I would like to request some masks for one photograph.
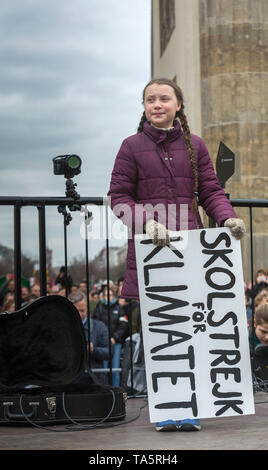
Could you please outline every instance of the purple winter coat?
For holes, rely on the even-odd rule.
[[[129,228],[129,236],[126,270],[121,297],[131,299],[139,299],[134,240],[134,233],[144,233],[143,226],[147,219],[153,218],[165,224],[168,205],[176,205],[175,223],[176,227],[168,225],[168,229],[180,230],[180,204],[188,205],[188,229],[194,229],[203,228],[199,213],[193,214],[191,210],[191,206],[194,193],[194,180],[189,156],[180,124],[177,122],[172,130],[167,132],[153,127],[145,121],[143,131],[127,138],[123,142],[117,155],[112,173],[110,187],[108,194],[111,199],[111,206],[116,216],[120,218]],[[199,202],[209,216],[213,218],[219,226],[227,219],[231,217],[237,217],[232,207],[218,181],[207,148],[200,137],[192,134],[192,140],[195,152],[199,178],[198,193]],[[156,213],[149,207],[144,211],[144,204],[155,206],[160,204],[163,210]]]

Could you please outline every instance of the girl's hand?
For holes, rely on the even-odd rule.
[[[238,240],[242,239],[246,231],[245,225],[242,219],[236,218],[229,218],[224,222],[224,226],[227,227],[229,227],[231,231],[231,234]]]
[[[146,222],[145,227],[145,231],[148,236],[152,239],[153,244],[157,245],[158,246],[167,246],[170,244],[170,240],[168,230],[164,226],[153,219],[151,219]]]

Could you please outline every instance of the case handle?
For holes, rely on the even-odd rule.
[[[31,407],[32,405],[32,410],[28,413],[23,413],[21,414],[17,413],[13,413],[10,408],[13,404],[13,402],[9,402],[7,403],[3,403],[4,409],[4,419],[7,420],[24,420],[28,418],[29,419],[33,419],[37,417],[37,407],[39,403],[30,403]]]

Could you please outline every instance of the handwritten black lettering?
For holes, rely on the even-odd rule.
[[[215,383],[217,379],[217,375],[220,374],[224,375],[225,380],[227,380],[229,376],[229,375],[233,375],[236,382],[241,382],[241,373],[240,368],[212,368],[211,371],[211,379],[212,383]]]
[[[189,360],[189,366],[191,370],[195,368],[195,361],[194,350],[193,346],[190,345],[188,348],[188,353],[186,354],[182,354],[170,355],[172,354],[164,355],[158,355],[152,356],[152,360],[159,361],[167,361],[172,360],[176,361],[181,360]]]
[[[187,286],[185,285],[176,285],[174,286],[154,286],[146,287],[145,290],[147,292],[174,292],[187,289]]]
[[[225,232],[221,232],[214,241],[210,242],[206,241],[206,232],[204,229],[200,234],[200,242],[203,247],[202,254],[209,256],[202,266],[206,270],[204,275],[206,284],[213,290],[207,294],[207,303],[208,313],[206,319],[206,325],[215,329],[209,333],[209,339],[214,341],[220,341],[220,347],[215,347],[209,350],[211,357],[211,364],[210,377],[212,384],[212,395],[217,399],[221,400],[214,400],[214,406],[221,408],[216,411],[215,416],[220,416],[227,413],[231,410],[237,414],[243,414],[241,407],[243,400],[235,399],[242,396],[241,390],[237,390],[237,385],[234,389],[234,382],[241,383],[241,371],[240,367],[241,355],[239,350],[240,338],[240,334],[238,326],[238,315],[233,311],[226,311],[226,307],[225,300],[229,302],[237,296],[233,290],[236,284],[236,277],[232,269],[233,263],[230,256],[233,252],[231,245],[231,237]],[[192,317],[198,324],[198,319],[202,320],[202,315],[196,315]],[[222,345],[225,340],[228,346],[225,350]],[[230,341],[233,341],[233,346],[229,347]],[[219,329],[224,325],[224,332]],[[222,243],[221,248],[218,246]]]
[[[146,296],[151,299],[154,300],[165,302],[167,303],[167,305],[155,308],[155,309],[149,311],[148,314],[151,316],[157,316],[158,313],[170,310],[176,309],[187,306],[189,302],[183,300],[170,297],[156,294],[152,294],[146,293]]]
[[[177,315],[172,315],[168,314],[158,313],[159,314],[154,314],[153,316],[164,319],[166,319],[166,321],[151,322],[150,321],[149,326],[161,326],[168,325],[170,326],[179,323],[180,323],[191,320],[189,319],[191,318],[187,316]],[[148,315],[153,315],[150,313],[148,313]]]
[[[163,378],[170,378],[172,385],[176,385],[178,378],[189,378],[191,387],[191,390],[195,390],[195,378],[193,373],[191,372],[160,372],[156,373],[152,373],[152,380],[153,388],[154,392],[158,392],[158,379]]]
[[[195,324],[197,325],[193,325],[194,329],[194,334],[197,334],[199,332],[205,332],[206,330],[206,325],[204,324]]]
[[[203,310],[204,310],[205,306],[203,302],[198,302],[191,304],[195,307],[200,308]]]
[[[177,344],[190,340],[192,336],[188,334],[174,330],[157,329],[153,328],[149,328],[149,331],[155,333],[159,333],[163,335],[166,334],[168,335],[168,342],[157,346],[151,349],[151,354],[158,352],[158,351]],[[173,340],[173,337],[179,337],[179,339],[177,340]]]
[[[150,260],[164,248],[159,246],[155,247],[154,245],[154,249],[143,259],[144,263],[148,262]],[[152,243],[152,240],[145,240],[141,241],[141,244],[145,244]]]
[[[231,408],[238,414],[243,414],[243,410],[236,405],[242,405],[244,402],[241,400],[219,400],[214,402],[214,405],[223,405],[223,407],[219,410],[216,412],[215,416],[220,416],[226,412],[229,408]]]
[[[216,327],[220,326],[226,322],[230,319],[232,320],[232,324],[235,325],[237,324],[238,320],[237,315],[233,312],[231,311],[225,314],[223,318],[222,318],[218,321],[213,320],[214,314],[215,316],[215,312],[216,311],[212,310],[208,313],[207,317],[207,321],[210,326]]]
[[[182,267],[185,264],[182,262],[168,262],[164,263],[148,264],[144,266],[144,277],[145,285],[148,286],[149,284],[149,270],[154,269],[174,268]]]
[[[196,417],[198,416],[198,411],[197,406],[196,395],[197,394],[193,393],[190,401],[174,402],[160,403],[162,404],[155,405],[155,408],[160,409],[174,409],[183,408],[183,409],[187,408],[191,408],[192,410],[193,416]]]
[[[228,266],[232,267],[234,265],[233,264],[230,259],[225,255],[228,253],[232,253],[233,251],[232,249],[226,250],[228,249],[216,250],[207,250],[205,249],[201,251],[205,254],[210,255],[211,255],[211,258],[204,264],[204,268],[206,268],[215,262],[219,258],[221,258],[223,262],[225,262]]]
[[[221,386],[219,383],[217,383],[213,386],[212,393],[216,398],[226,398],[241,397],[242,395],[242,393],[240,392],[233,392],[235,391],[227,392],[223,392],[219,391],[219,390]]]
[[[235,294],[232,292],[210,292],[207,296],[207,307],[210,311],[212,309],[213,305],[213,300],[216,299],[233,299],[235,298]]]
[[[216,366],[222,363],[224,363],[228,365],[233,365],[237,364],[240,360],[241,359],[241,355],[240,351],[236,350],[224,350],[220,349],[222,350],[210,350],[209,352],[210,354],[219,355],[219,357],[213,361],[211,362],[211,366]],[[230,357],[235,357],[231,360]]]
[[[235,277],[233,273],[229,270],[221,267],[219,268],[215,267],[208,270],[205,275],[205,279],[208,285],[214,289],[223,290],[232,289],[235,284]],[[212,281],[211,276],[215,273],[223,273],[230,277],[229,283],[223,284],[224,285],[218,284]]]
[[[200,234],[200,240],[203,247],[213,249],[217,247],[221,241],[225,241],[226,243],[225,242],[226,247],[230,247],[231,245],[231,239],[229,235],[225,232],[221,232],[214,242],[210,243],[205,240],[206,230],[202,230]]]
[[[150,260],[164,248],[167,248],[165,247],[156,247],[154,246],[152,251],[143,259],[144,263],[148,262]],[[184,258],[183,257],[182,253],[177,250],[174,246],[170,246],[170,248],[175,255],[180,258]],[[183,238],[179,236],[177,237],[172,237],[171,236],[170,241],[181,241],[184,239]],[[152,244],[152,240],[150,239],[145,239],[147,240],[143,240],[139,243],[144,244]]]
[[[222,299],[226,299],[235,298],[235,294],[232,292],[212,292],[207,295],[207,307],[210,311],[212,309],[213,305],[213,300],[217,298]]]
[[[203,312],[197,311],[193,313],[192,317],[193,321],[198,322],[200,322],[204,320],[204,316],[205,317]]]
[[[234,329],[234,334],[218,333],[208,335],[213,339],[226,340],[233,340],[236,348],[239,348],[240,341],[239,330],[237,326],[235,326]]]

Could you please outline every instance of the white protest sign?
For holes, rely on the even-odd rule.
[[[254,404],[245,303],[240,241],[234,239],[227,228],[206,229],[175,232],[171,232],[171,246],[160,248],[153,245],[146,235],[135,235],[135,243],[145,359],[150,421],[155,422],[170,419],[201,418],[235,416],[254,413]]]

